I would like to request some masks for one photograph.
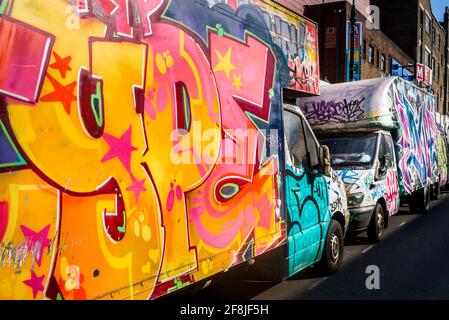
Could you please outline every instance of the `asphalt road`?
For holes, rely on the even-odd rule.
[[[324,277],[311,268],[278,284],[272,283],[249,271],[245,271],[245,266],[228,272],[225,278],[188,297],[194,301],[223,300],[285,300],[330,299],[334,300],[349,299],[449,299],[449,192],[443,192],[440,199],[432,202],[430,214],[424,215],[413,215],[408,212],[408,207],[404,206],[397,215],[393,216],[381,242],[374,245],[368,243],[364,233],[350,243],[346,243],[342,268],[338,274],[328,277]],[[380,273],[379,281],[380,289],[366,289],[367,269],[370,265],[378,266]]]

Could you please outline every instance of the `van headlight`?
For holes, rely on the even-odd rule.
[[[351,207],[357,206],[359,205],[363,202],[364,196],[364,194],[359,192],[360,193],[348,194],[347,197],[348,206]]]

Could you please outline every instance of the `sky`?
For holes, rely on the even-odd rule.
[[[432,9],[435,16],[439,21],[443,21],[444,17],[444,10],[445,6],[448,6],[449,8],[449,0],[431,0]]]

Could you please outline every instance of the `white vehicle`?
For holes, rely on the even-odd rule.
[[[297,102],[322,144],[329,146],[332,157],[332,165],[338,172],[346,186],[347,196],[351,214],[349,231],[357,233],[366,230],[371,241],[376,242],[380,240],[384,229],[388,224],[388,217],[397,213],[401,201],[409,202],[411,211],[425,213],[429,210],[430,198],[438,196],[440,177],[438,165],[437,129],[434,106],[434,97],[400,78],[390,77],[323,86],[320,97],[299,98]]]

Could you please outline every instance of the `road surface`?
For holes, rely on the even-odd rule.
[[[390,218],[390,223],[382,241],[376,245],[369,244],[363,234],[350,243],[346,243],[342,268],[338,274],[328,277],[324,277],[311,268],[278,284],[267,281],[250,272],[245,272],[242,267],[236,270],[231,270],[225,278],[194,294],[188,296],[189,300],[199,301],[218,300],[255,300],[338,299],[449,299],[449,192],[442,192],[440,199],[432,202],[430,214],[424,215],[413,215],[408,212],[408,207],[403,206],[398,214]],[[375,265],[379,268],[379,289],[367,290],[366,282],[371,273],[367,275],[367,267]]]

